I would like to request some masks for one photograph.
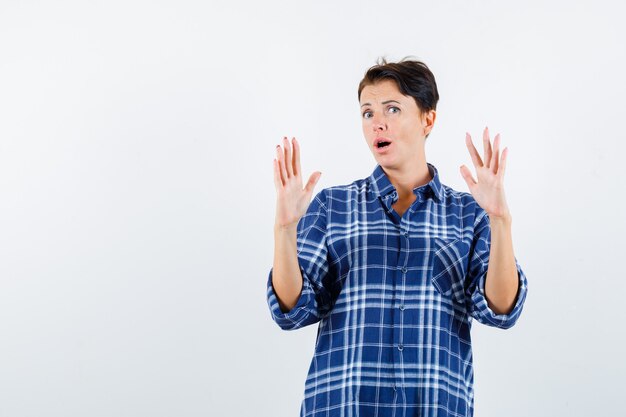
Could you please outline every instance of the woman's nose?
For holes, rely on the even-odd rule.
[[[372,126],[375,132],[376,131],[383,131],[386,129],[386,125],[383,119],[377,119],[373,121]]]

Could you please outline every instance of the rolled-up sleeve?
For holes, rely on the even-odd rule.
[[[323,189],[311,202],[305,214],[300,220],[297,227],[297,249],[298,261],[303,280],[302,292],[295,306],[291,310],[284,312],[280,306],[272,282],[273,267],[270,271],[267,282],[267,300],[272,319],[284,330],[291,330],[303,327],[317,322],[328,313],[331,307],[331,298],[329,289],[331,278],[328,255],[327,238],[327,208]]]
[[[485,294],[485,284],[488,268],[488,263],[490,250],[491,232],[489,220],[487,213],[483,211],[477,218],[477,225],[475,229],[473,248],[470,255],[469,270],[471,284],[469,288],[471,299],[470,312],[473,318],[486,325],[506,329],[512,327],[517,321],[523,309],[527,293],[527,289],[528,285],[526,276],[516,258],[515,259],[519,282],[518,291],[515,304],[512,310],[507,314],[497,314],[489,307]]]

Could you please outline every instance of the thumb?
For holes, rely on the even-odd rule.
[[[461,174],[465,181],[469,189],[472,190],[474,186],[476,183],[471,173],[468,168],[464,165],[463,164],[460,168],[460,170]]]
[[[317,171],[316,170],[310,177],[305,187],[305,192],[309,193],[313,193],[312,192],[315,187],[321,176],[321,172]]]

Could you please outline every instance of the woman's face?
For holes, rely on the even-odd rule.
[[[430,111],[426,117],[422,115],[413,97],[403,95],[399,90],[395,81],[391,80],[383,80],[363,88],[360,99],[363,132],[367,143],[378,164],[385,168],[401,169],[408,164],[413,164],[417,155],[424,153],[425,136],[429,133],[433,126],[435,118],[435,111]]]

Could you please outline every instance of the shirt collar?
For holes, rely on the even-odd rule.
[[[378,164],[368,179],[370,184],[370,191],[383,198],[388,198],[387,196],[391,194],[393,195],[394,201],[397,197],[397,192],[395,188],[384,171],[382,167]],[[444,193],[442,185],[439,178],[438,171],[435,166],[427,162],[427,166],[432,179],[428,183],[413,189],[413,191],[416,195],[421,194],[425,196],[433,196],[439,202],[443,202]]]

